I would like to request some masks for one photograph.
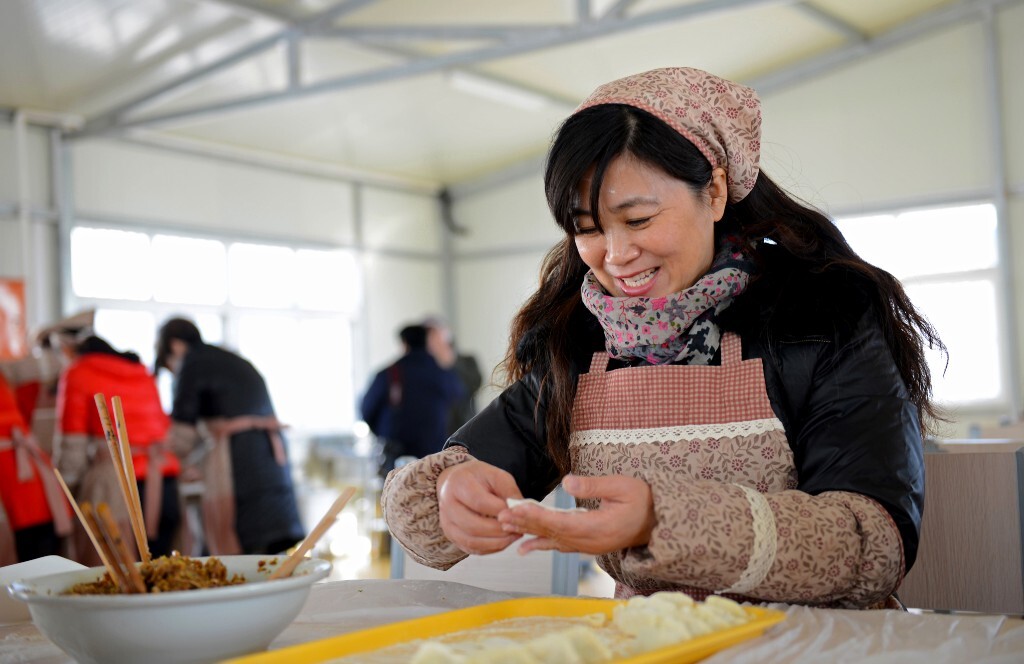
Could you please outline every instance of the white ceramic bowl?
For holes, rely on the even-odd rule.
[[[11,595],[28,603],[32,619],[41,632],[80,663],[196,663],[209,662],[263,650],[294,620],[308,596],[313,583],[328,576],[331,565],[327,560],[309,559],[302,561],[290,578],[266,580],[277,565],[265,565],[271,561],[283,562],[283,557],[249,555],[219,556],[230,575],[238,573],[245,576],[246,582],[237,586],[142,595],[60,595],[75,583],[95,581],[103,574],[103,567],[53,574],[14,582],[8,587]]]

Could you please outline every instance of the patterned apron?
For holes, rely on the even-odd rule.
[[[609,356],[604,352],[594,354],[589,373],[580,376],[574,406],[570,451],[573,473],[591,476],[621,474],[644,479],[651,486],[657,510],[659,501],[672,501],[683,483],[695,480],[708,480],[740,486],[747,497],[755,527],[755,539],[740,579],[728,588],[719,587],[712,578],[706,587],[695,587],[627,573],[622,567],[622,551],[601,555],[597,561],[616,581],[616,597],[678,589],[700,599],[713,592],[741,599],[767,576],[775,549],[775,527],[757,529],[757,523],[773,524],[773,520],[762,518],[770,508],[761,494],[796,488],[797,479],[793,456],[781,422],[776,418],[767,395],[761,359],[742,360],[741,339],[734,333],[723,334],[720,366],[665,365],[630,367],[607,371]],[[598,501],[580,500],[581,507],[596,509]],[[691,520],[697,523],[701,517],[693,513]]]

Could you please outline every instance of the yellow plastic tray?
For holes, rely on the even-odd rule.
[[[230,664],[316,664],[371,651],[416,639],[425,639],[481,627],[500,620],[542,616],[575,617],[598,613],[610,616],[621,600],[577,598],[525,598],[497,602],[440,613],[421,618],[402,621],[307,643],[230,660]],[[755,607],[742,607],[753,619],[748,623],[617,661],[618,664],[685,664],[698,661],[719,651],[760,635],[769,627],[783,619],[786,615],[779,611]]]

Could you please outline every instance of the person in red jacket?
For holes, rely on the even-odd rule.
[[[58,433],[54,449],[54,461],[79,502],[108,503],[124,535],[130,539],[130,522],[95,401],[95,394],[102,393],[110,403],[115,395],[121,399],[136,478],[138,482],[150,552],[154,557],[170,553],[180,520],[177,480],[180,469],[179,461],[164,445],[170,422],[162,407],[154,378],[134,353],[118,351],[100,337],[90,336],[64,347],[72,357],[58,384],[57,407]],[[98,556],[82,530],[76,530],[75,554],[78,561],[99,564]]]
[[[36,443],[19,410],[15,394],[0,373],[0,500],[7,517],[7,522],[12,532],[18,561],[24,561],[59,553],[60,537],[69,534],[71,529],[70,510],[53,473],[50,458]]]

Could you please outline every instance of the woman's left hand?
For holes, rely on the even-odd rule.
[[[625,548],[647,544],[655,524],[655,517],[650,487],[644,480],[621,475],[588,477],[568,475],[563,480],[562,485],[566,492],[577,498],[601,500],[599,509],[583,512],[552,511],[536,505],[523,505],[501,511],[497,517],[505,532],[536,536],[523,542],[518,549],[521,554],[536,550],[554,550],[598,555]]]

